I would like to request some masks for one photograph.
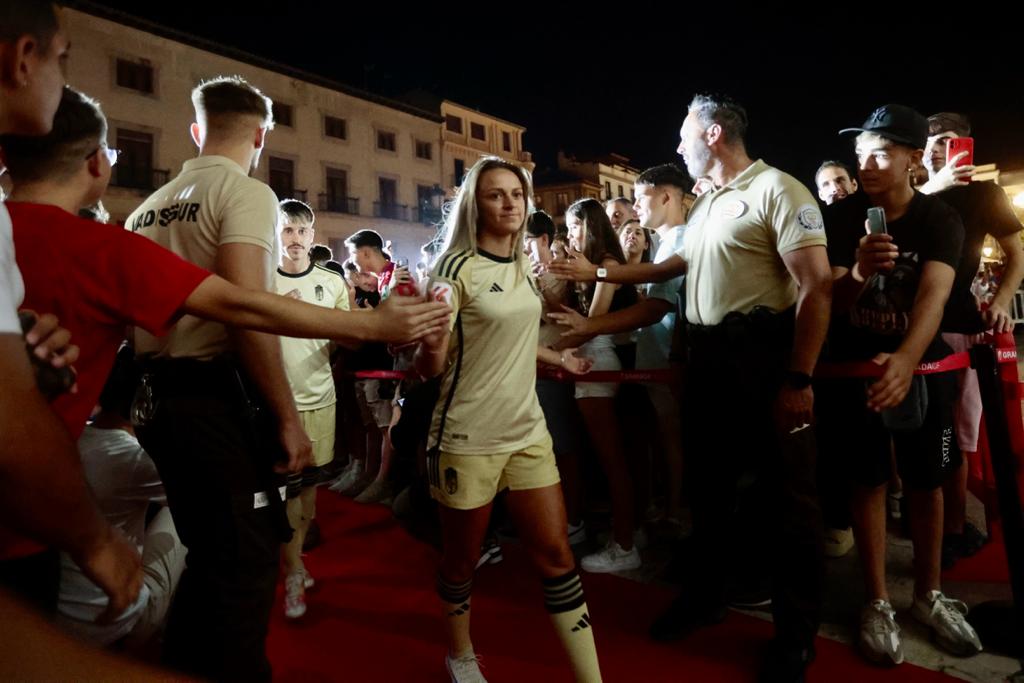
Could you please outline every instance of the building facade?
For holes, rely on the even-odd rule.
[[[344,239],[358,230],[372,227],[393,243],[395,256],[417,263],[420,247],[434,237],[444,198],[452,183],[460,159],[464,165],[475,160],[467,150],[501,154],[533,169],[529,153],[522,150],[522,127],[455,105],[430,110],[382,97],[104,8],[90,7],[87,12],[69,9],[63,14],[75,52],[69,64],[68,83],[101,102],[109,123],[108,144],[122,151],[104,202],[114,221],[121,222],[156,188],[178,173],[183,163],[198,153],[188,131],[194,115],[189,93],[201,80],[220,75],[240,75],[274,100],[275,128],[268,134],[260,162],[252,175],[269,184],[280,198],[294,197],[306,201],[317,211],[316,241],[330,245],[339,261],[347,257]],[[446,125],[458,118],[464,122],[464,135],[456,136]]]

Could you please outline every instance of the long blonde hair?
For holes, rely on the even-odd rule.
[[[523,221],[513,238],[512,259],[521,270],[524,258],[523,249],[516,246],[523,243],[526,230],[528,216],[533,212],[532,191],[532,183],[529,173],[524,169],[496,156],[487,156],[482,158],[468,171],[454,199],[446,205],[438,259],[450,253],[469,250],[475,253],[477,249],[477,233],[479,229],[479,214],[476,195],[480,179],[485,172],[495,169],[503,169],[513,172],[521,182],[526,203]]]

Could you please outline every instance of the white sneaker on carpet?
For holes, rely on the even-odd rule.
[[[304,598],[304,573],[297,572],[287,576],[285,583],[285,616],[290,619],[296,619],[302,617],[306,612],[307,607]]]
[[[390,504],[393,497],[393,490],[390,482],[375,479],[357,496],[353,500],[358,503],[367,504],[377,503],[384,504]]]
[[[914,618],[931,629],[941,647],[956,656],[970,656],[981,652],[983,648],[977,633],[965,618],[969,608],[961,601],[948,598],[938,590],[932,590],[922,599],[916,596],[911,611]]]
[[[451,683],[487,683],[481,671],[480,658],[472,652],[456,658],[446,655],[445,662],[446,668],[451,678]]]
[[[353,460],[342,472],[340,476],[329,486],[329,490],[339,492],[349,487],[363,476],[363,463],[359,460]]]
[[[862,654],[873,663],[884,665],[898,665],[904,661],[904,656],[899,627],[895,620],[895,612],[890,603],[881,599],[875,599],[862,609],[858,644]]]
[[[634,547],[627,551],[614,541],[610,541],[603,550],[583,557],[580,562],[581,567],[586,571],[593,573],[606,573],[630,570],[639,568],[642,564],[638,549]]]

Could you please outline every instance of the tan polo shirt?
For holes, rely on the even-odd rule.
[[[728,184],[698,197],[690,213],[681,249],[677,252],[688,264],[686,283],[686,312],[689,323],[716,326],[731,310],[746,314],[756,306],[765,306],[780,312],[796,304],[797,286],[781,258],[785,254],[806,247],[826,245],[824,225],[819,207],[807,188],[793,177],[757,160]]]
[[[221,156],[202,156],[185,162],[179,175],[154,193],[126,219],[126,227],[147,237],[198,266],[214,272],[218,247],[223,244],[238,243],[254,245],[270,254],[272,265],[279,262],[279,243],[277,233],[278,201],[273,191],[265,184],[251,177],[234,161]],[[136,346],[139,354],[155,353],[161,356],[209,359],[230,349],[225,325],[184,315],[165,337],[156,338],[140,330],[136,331]]]
[[[303,411],[320,409],[336,403],[335,386],[330,363],[331,341],[324,339],[304,339],[281,337],[284,366],[298,410]],[[276,292],[284,295],[296,290],[300,301],[323,307],[349,311],[348,291],[343,277],[336,272],[318,265],[312,265],[304,273],[291,274],[278,269],[275,276]]]

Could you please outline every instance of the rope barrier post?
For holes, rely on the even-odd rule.
[[[969,617],[986,648],[1000,651],[1017,658],[1024,658],[1024,513],[1021,490],[1024,485],[1021,475],[1021,462],[1013,449],[1010,420],[1021,421],[1020,401],[1013,401],[1016,411],[1015,415],[1008,415],[1005,390],[996,348],[990,344],[977,344],[970,350],[972,365],[977,370],[990,448],[992,466],[996,481],[999,509],[1003,527],[1003,538],[1009,570],[1013,602],[993,601],[980,604],[971,609]],[[1017,370],[1015,362],[1006,369],[1012,372],[1015,384]]]

